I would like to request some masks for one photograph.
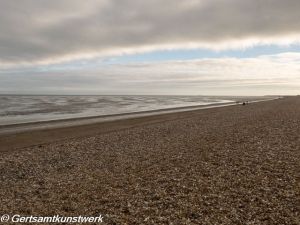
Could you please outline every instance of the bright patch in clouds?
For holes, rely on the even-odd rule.
[[[80,1],[62,0],[28,0],[20,1],[13,0],[2,2],[0,10],[0,93],[55,94],[196,94],[227,95],[298,94],[300,77],[299,57],[300,27],[300,0],[245,0],[241,1],[231,0],[184,0],[159,0],[143,1],[135,0],[125,1],[107,0],[102,1],[94,0]]]
[[[279,95],[286,94],[287,90],[291,94],[296,94],[300,87],[300,78],[299,74],[300,68],[300,53],[282,53],[284,54],[262,56],[255,58],[235,58],[203,59],[183,61],[174,61],[147,63],[108,64],[102,61],[98,61],[73,68],[66,65],[48,67],[46,71],[45,67],[11,68],[2,73],[2,81],[0,85],[1,90],[11,93],[17,88],[20,93],[30,93],[35,90],[34,94],[48,93],[77,94],[174,94],[178,94],[235,95],[263,95],[267,92],[268,94]],[[7,88],[12,81],[16,85],[12,88]]]

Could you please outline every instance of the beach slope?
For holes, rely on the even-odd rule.
[[[0,162],[0,177],[1,183],[0,200],[0,214],[35,216],[97,216],[102,215],[105,224],[249,224],[300,224],[300,97],[286,97],[282,99],[255,103],[244,106],[230,106],[206,112],[199,110],[190,115],[183,113],[181,117],[168,117],[147,123],[138,123],[134,126],[124,126],[119,129],[95,130],[84,137],[70,135],[68,140],[48,139],[51,143],[44,140],[42,144],[37,144],[33,146],[2,152]]]

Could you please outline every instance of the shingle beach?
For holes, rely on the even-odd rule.
[[[0,155],[0,216],[4,214],[28,216],[52,216],[56,215],[67,216],[103,216],[103,224],[300,224],[300,97],[285,97],[285,98],[245,105],[229,106],[223,111],[219,110],[204,114],[104,133],[73,139],[28,147]]]

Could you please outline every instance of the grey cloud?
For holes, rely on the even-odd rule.
[[[56,0],[49,1],[43,0],[22,0],[1,1],[0,14],[0,65],[35,64],[49,63],[88,57],[148,51],[159,49],[171,49],[196,47],[213,48],[250,46],[254,44],[273,43],[277,44],[299,42],[300,32],[300,1],[296,0],[225,0],[216,0],[212,1],[206,0],[160,0],[142,1],[138,0],[124,1],[111,0],[107,1],[90,0],[86,1]]]

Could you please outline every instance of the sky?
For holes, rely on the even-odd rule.
[[[300,95],[300,0],[153,0],[149,1],[135,0],[89,0],[83,1],[61,0],[9,0],[0,2],[0,94],[113,95],[287,95]]]

